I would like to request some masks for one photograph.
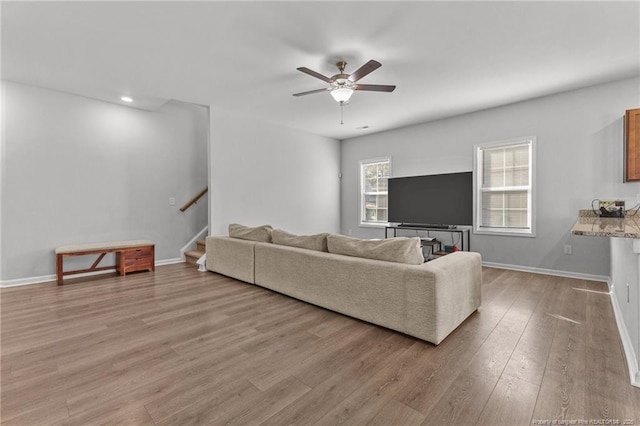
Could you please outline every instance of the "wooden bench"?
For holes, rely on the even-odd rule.
[[[59,246],[55,250],[57,261],[57,281],[58,285],[63,285],[63,276],[83,273],[114,269],[118,271],[120,275],[124,275],[129,272],[146,270],[155,271],[155,255],[154,250],[155,244],[147,240],[131,240],[129,241],[120,241],[97,243]],[[90,268],[78,270],[64,271],[63,262],[66,257],[75,256],[91,255],[92,254],[100,254]],[[116,264],[109,266],[98,266],[107,253],[116,253]]]

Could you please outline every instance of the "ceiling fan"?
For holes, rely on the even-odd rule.
[[[354,91],[367,91],[390,92],[394,91],[396,85],[357,84],[357,81],[379,68],[381,64],[375,60],[371,60],[349,75],[344,72],[347,63],[343,60],[336,63],[339,73],[331,77],[327,77],[306,67],[299,67],[297,70],[317,78],[329,84],[329,86],[325,88],[293,94],[293,96],[300,96],[329,91],[333,98],[342,105],[349,100]]]

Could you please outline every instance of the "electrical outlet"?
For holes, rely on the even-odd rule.
[[[175,205],[175,199],[174,197],[170,197],[169,200],[169,205],[171,206]]]
[[[563,250],[564,254],[571,255],[572,253],[572,245],[568,244],[565,244]]]

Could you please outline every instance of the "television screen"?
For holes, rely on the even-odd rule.
[[[395,178],[390,178],[388,182],[388,218],[389,222],[411,225],[473,225],[473,181],[472,172],[455,173]]]

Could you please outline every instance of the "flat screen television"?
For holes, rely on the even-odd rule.
[[[457,225],[464,226],[473,224],[473,179],[472,172],[453,173],[395,178],[388,179],[388,218],[389,222],[402,224],[406,226],[452,226]]]

